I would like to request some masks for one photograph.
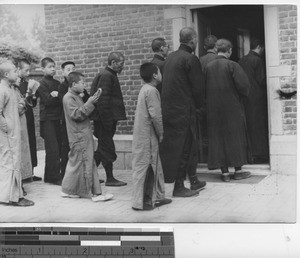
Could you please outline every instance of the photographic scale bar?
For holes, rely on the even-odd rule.
[[[136,258],[175,258],[175,250],[173,229],[169,227],[153,228],[108,228],[58,227],[24,227],[20,228],[8,227],[0,228],[0,258],[127,258],[131,257]]]

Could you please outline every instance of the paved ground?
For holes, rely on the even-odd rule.
[[[128,182],[127,186],[118,188],[112,187],[106,187],[102,184],[103,192],[109,192],[114,194],[114,199],[104,203],[95,203],[88,199],[68,199],[60,197],[60,186],[56,186],[41,182],[33,182],[25,184],[25,188],[28,193],[27,198],[35,202],[35,206],[23,208],[0,205],[0,222],[30,222],[34,223],[45,222],[91,222],[116,222],[129,223],[134,222],[145,223],[204,222],[256,222],[295,222],[296,218],[296,176],[276,175],[269,175],[257,184],[238,184],[233,181],[229,183],[208,183],[206,189],[200,192],[199,196],[190,198],[173,198],[173,202],[169,205],[164,206],[151,211],[134,211],[131,207],[131,191],[132,187],[131,176],[131,171],[126,170],[122,171],[114,171],[117,178]],[[36,175],[43,176],[44,156],[44,151],[38,151],[39,165],[35,170]],[[172,185],[166,184],[167,196],[171,197],[172,189]],[[104,179],[105,177],[104,171],[99,169],[100,177]]]

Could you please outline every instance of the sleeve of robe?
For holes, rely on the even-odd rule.
[[[63,103],[63,99],[64,95],[68,92],[68,85],[64,85],[66,84],[63,82],[59,85],[58,90],[58,98],[61,103]]]
[[[149,91],[148,91],[145,98],[147,107],[151,120],[152,123],[154,127],[156,134],[158,137],[163,136],[163,127],[162,118],[161,105],[160,96],[158,90],[154,89]]]
[[[195,102],[196,108],[199,109],[204,106],[204,100],[205,90],[204,77],[199,59],[195,56],[192,56],[189,60],[186,65],[187,65],[186,69],[188,72],[188,77],[191,87],[193,95]]]
[[[80,122],[86,120],[90,114],[91,114],[95,107],[93,103],[91,101],[87,101],[84,105],[80,106],[78,104],[75,99],[71,98],[69,101],[65,101],[64,104],[68,114],[70,114],[71,119],[77,122]]]
[[[3,111],[6,105],[8,100],[8,96],[5,94],[6,93],[1,91],[0,94],[0,127],[1,131],[4,131],[2,132],[7,133],[7,123],[3,113]]]
[[[235,84],[235,86],[237,90],[240,95],[245,97],[248,96],[250,89],[250,83],[247,75],[239,64],[235,62],[230,62],[229,64],[231,69],[232,77]]]

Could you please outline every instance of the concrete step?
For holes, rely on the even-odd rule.
[[[243,170],[245,170],[249,171],[254,175],[267,175],[271,174],[270,165],[268,164],[249,164],[243,166]],[[199,163],[197,167],[197,173],[220,173],[220,169],[213,170],[209,170],[207,167],[207,164],[203,163]],[[234,172],[234,168],[229,168],[230,173],[231,172]]]

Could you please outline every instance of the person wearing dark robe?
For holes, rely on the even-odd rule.
[[[92,95],[100,88],[102,89],[102,93],[96,105],[95,111],[91,116],[94,122],[94,134],[98,139],[98,146],[94,156],[97,167],[101,163],[101,161],[106,173],[106,178],[105,186],[124,186],[128,184],[114,178],[113,173],[113,163],[117,158],[113,137],[116,131],[117,122],[121,120],[126,120],[125,105],[124,107],[123,97],[119,81],[117,75],[123,70],[124,64],[124,57],[122,53],[118,52],[111,52],[108,57],[108,66],[100,71],[95,78],[92,83],[90,94]]]
[[[30,74],[30,63],[25,59],[18,62],[19,74],[21,80],[19,87],[20,92],[24,98],[26,103],[26,109],[25,113],[27,124],[27,128],[30,152],[32,169],[37,166],[37,147],[36,143],[35,122],[33,109],[37,104],[37,100],[36,91],[39,85],[37,81],[28,78]],[[38,181],[42,180],[42,178],[34,175],[30,178],[34,181]]]
[[[62,105],[58,98],[58,87],[61,83],[53,78],[56,72],[55,67],[55,63],[50,57],[46,57],[42,59],[41,64],[44,76],[40,82],[40,85],[38,89],[38,94],[40,98],[40,132],[41,136],[44,140],[46,157],[45,159],[44,182],[56,185],[61,185],[62,178],[60,173],[61,163],[61,131],[60,127],[61,119]]]
[[[199,145],[199,163],[206,163],[207,161],[208,149],[208,142],[207,121],[206,100],[206,96],[205,98],[204,103],[204,108],[201,110],[202,112],[198,114],[198,124],[199,132],[198,137]],[[215,45],[217,40],[217,37],[213,35],[208,35],[204,40],[204,48],[206,52],[207,53],[199,58],[202,68],[203,72],[205,68],[208,63],[213,60],[217,57],[217,53]]]
[[[239,63],[247,74],[251,85],[250,93],[244,100],[244,105],[248,130],[251,146],[253,161],[255,163],[264,162],[268,162],[269,156],[268,122],[267,99],[266,75],[264,61],[261,57],[264,50],[264,44],[258,39],[253,39],[250,43],[250,51],[247,55],[240,59]]]
[[[204,82],[200,61],[193,53],[197,45],[197,35],[194,29],[189,27],[184,27],[180,32],[180,46],[178,50],[170,54],[166,60],[163,72],[163,81],[161,99],[164,134],[164,138],[160,147],[160,154],[166,184],[175,182],[173,192],[173,197],[189,197],[197,195],[199,190],[205,188],[206,182],[200,181],[196,174],[198,159],[197,143],[196,108],[200,109],[203,103]],[[187,174],[191,185],[190,189],[185,187],[184,182]]]
[[[208,169],[215,169],[221,168],[222,174],[221,179],[226,182],[230,181],[230,176],[228,167],[235,167],[233,178],[237,180],[251,177],[250,171],[243,171],[242,166],[248,163],[249,153],[249,145],[247,137],[246,119],[242,101],[243,98],[249,95],[250,85],[247,75],[239,64],[229,59],[232,53],[232,45],[230,41],[225,39],[219,39],[216,43],[218,57],[206,65],[205,70],[207,106],[208,130]]]
[[[154,57],[150,62],[156,64],[159,68],[162,75],[163,73],[163,68],[165,61],[166,58],[168,54],[169,49],[169,45],[166,42],[164,38],[155,38],[152,42],[151,47],[154,53]],[[161,93],[162,87],[162,83],[159,83],[156,88],[159,92],[160,93]]]
[[[65,119],[64,110],[62,110],[61,125],[61,174],[62,178],[64,177],[66,166],[68,162],[68,155],[70,150],[67,132]],[[69,85],[68,84],[67,78],[70,73],[74,71],[75,71],[75,63],[71,61],[67,61],[63,63],[62,63],[61,67],[62,71],[62,75],[64,76],[64,81],[59,85],[58,90],[58,97],[61,103],[63,103],[63,99],[64,95],[68,92]],[[85,88],[83,92],[79,95],[83,97],[83,101],[86,102],[89,97],[89,95],[86,90]]]
[[[202,67],[203,72],[204,70],[204,69],[209,62],[213,60],[217,57],[217,53],[215,45],[217,40],[217,37],[213,35],[208,35],[204,40],[204,48],[206,52],[206,54],[199,59]]]

